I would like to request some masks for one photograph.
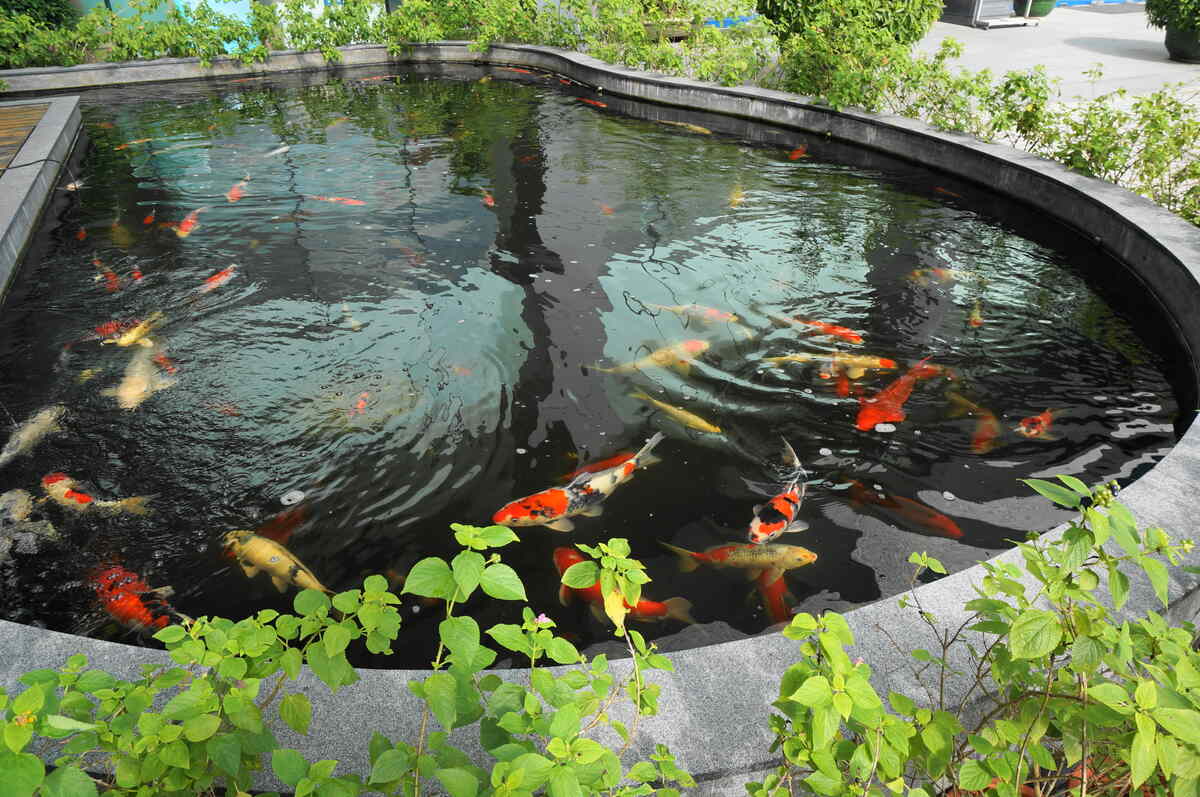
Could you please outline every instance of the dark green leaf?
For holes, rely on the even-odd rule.
[[[478,791],[480,781],[466,769],[458,768],[435,769],[434,775],[442,784],[451,797],[474,797]]]
[[[234,775],[240,770],[242,746],[239,737],[235,734],[224,734],[211,738],[206,742],[205,747],[209,757],[221,771],[229,775]]]
[[[307,733],[312,717],[312,707],[309,698],[303,693],[287,694],[281,701],[279,708],[280,716],[289,727],[302,735]]]
[[[273,751],[271,758],[272,769],[279,779],[290,786],[296,786],[307,773],[309,766],[307,761],[298,751],[284,748]]]
[[[41,788],[41,794],[45,797],[97,797],[98,793],[95,781],[83,771],[73,766],[61,766],[46,776]]]
[[[578,651],[572,643],[565,639],[558,637],[554,637],[549,643],[546,648],[546,654],[558,664],[573,664],[579,661],[580,655]]]
[[[16,753],[5,751],[0,753],[0,795],[7,797],[17,797],[31,794],[43,782],[45,771],[43,763],[37,756],[27,753]]]
[[[488,566],[484,571],[480,583],[481,587],[485,593],[494,598],[501,600],[515,600],[526,601],[527,597],[522,583],[516,572],[510,567],[499,562]]]
[[[406,751],[398,749],[389,749],[380,754],[374,763],[368,784],[388,783],[398,780],[409,770],[412,764],[412,758]]]
[[[1129,596],[1129,581],[1127,576],[1117,568],[1116,563],[1110,563],[1108,568],[1109,578],[1108,584],[1113,603],[1114,608],[1118,610],[1122,608]]]
[[[453,600],[457,584],[449,566],[442,558],[428,557],[414,564],[405,580],[402,592],[446,600]]]
[[[1022,479],[1022,481],[1040,494],[1057,504],[1064,507],[1073,509],[1080,506],[1080,495],[1057,484],[1039,479]]]
[[[1062,630],[1060,618],[1052,612],[1034,609],[1027,609],[1013,622],[1009,641],[1011,653],[1014,659],[1028,659],[1039,658],[1048,654],[1054,650],[1062,639]]]
[[[186,742],[180,739],[176,739],[162,747],[159,751],[159,756],[164,762],[170,766],[182,769],[188,769],[191,765],[190,756]]]
[[[424,680],[422,686],[426,701],[431,711],[446,731],[453,730],[456,715],[456,699],[457,685],[453,676],[447,673],[434,673]]]

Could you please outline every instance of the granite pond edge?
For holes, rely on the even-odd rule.
[[[1200,360],[1200,229],[1124,189],[1073,173],[1059,165],[1004,146],[935,131],[913,120],[822,108],[795,94],[744,87],[729,88],[614,66],[575,52],[524,45],[497,45],[475,53],[462,41],[415,45],[397,58],[378,45],[342,47],[343,63],[330,67],[318,53],[275,52],[267,64],[244,66],[229,58],[203,68],[197,59],[168,59],[130,64],[97,64],[66,68],[0,71],[12,93],[59,92],[115,84],[243,76],[377,64],[412,63],[472,63],[515,66],[557,73],[605,95],[657,103],[666,119],[679,110],[706,112],[726,121],[721,130],[736,133],[739,124],[766,123],[798,134],[821,135],[916,162],[1004,194],[1077,230],[1130,268],[1169,317],[1192,366],[1191,390],[1195,391]],[[757,779],[774,764],[766,719],[782,673],[796,658],[795,643],[775,633],[671,653],[676,673],[653,673],[662,690],[659,715],[643,720],[630,756],[648,756],[655,742],[666,744],[699,782],[695,794],[744,794],[742,783]],[[306,670],[298,684],[314,702],[314,721],[308,737],[298,736],[278,721],[273,725],[281,746],[296,748],[310,759],[337,758],[340,772],[370,772],[366,743],[375,730],[395,739],[416,737],[420,707],[404,684],[428,671],[363,670],[357,683],[332,694]],[[37,667],[59,667],[69,654],[86,653],[92,665],[125,676],[137,676],[142,664],[169,662],[165,652],[86,638],[0,621],[0,685],[12,688],[21,674]],[[1200,483],[1200,425],[1194,424],[1163,460],[1120,495],[1142,525],[1160,525],[1175,536],[1187,536],[1199,513],[1195,485]],[[904,640],[904,649],[936,646],[931,631],[894,596],[846,613],[857,639],[856,654],[872,664],[876,689],[919,695],[921,689],[893,640]],[[957,627],[966,616],[962,609],[981,573],[978,565],[917,589],[917,596],[943,627]],[[1168,616],[1175,621],[1194,619],[1200,605],[1200,579],[1172,568]],[[1122,615],[1130,618],[1160,607],[1146,579],[1134,577],[1131,597]],[[482,754],[470,728],[454,732],[454,741],[470,753]],[[500,677],[527,683],[527,670],[498,670]],[[268,770],[262,773],[261,788],[278,788]],[[615,674],[627,673],[628,661],[613,661]],[[1009,550],[996,558],[1017,561],[1017,553]],[[1186,563],[1200,565],[1200,549]]]

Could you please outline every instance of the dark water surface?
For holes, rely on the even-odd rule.
[[[0,317],[0,400],[17,422],[56,402],[68,408],[64,429],[0,470],[0,491],[20,487],[42,497],[41,477],[63,470],[99,499],[153,494],[151,516],[79,517],[48,501],[34,511],[58,526],[63,538],[1,565],[7,619],[124,638],[99,611],[85,575],[100,562],[121,562],[153,585],[173,584],[180,612],[234,616],[289,604],[262,575],[251,581],[221,556],[220,538],[231,529],[258,529],[282,511],[281,496],[300,489],[304,516],[286,543],[331,589],[350,589],[373,571],[401,575],[422,556],[453,554],[450,521],[485,524],[504,502],[542,489],[582,464],[636,448],[657,429],[667,434],[654,464],[612,495],[601,518],[577,518],[573,534],[528,527],[503,554],[524,578],[532,602],[586,644],[607,636],[582,606],[559,607],[553,548],[626,536],[653,576],[647,596],[690,598],[696,619],[754,634],[771,624],[748,582],[731,570],[679,574],[659,539],[695,549],[744,539],[753,508],[775,487],[781,435],[792,443],[811,476],[802,513],[811,530],[778,540],[811,548],[820,559],[786,578],[805,611],[868,602],[906,587],[909,551],[928,550],[956,570],[1064,517],[1016,480],[1069,472],[1089,482],[1134,478],[1160,459],[1178,437],[1173,343],[1124,269],[1074,234],[974,187],[874,154],[733,121],[741,138],[651,121],[667,112],[604,97],[541,75],[462,69],[443,77],[361,71],[87,93],[83,190],[63,192]],[[917,382],[895,429],[856,430],[857,398],[839,396],[827,360],[774,364],[765,358],[837,351],[893,359],[896,370],[869,371],[850,388],[871,397],[924,357],[944,375]],[[137,348],[99,344],[94,327],[161,312],[159,378],[178,380],[129,410],[112,396]],[[942,512],[963,531],[959,542],[939,537],[928,524],[854,500],[850,482]],[[689,339],[709,344],[688,375],[652,366],[627,375],[597,371]],[[405,651],[385,663],[419,667],[431,657],[434,614],[406,604]],[[973,448],[978,416],[952,417],[953,392],[994,413],[1003,434]],[[720,426],[721,435],[690,430],[630,393],[640,390]],[[826,321],[861,332],[862,344],[776,322],[771,315]],[[654,307],[697,304],[738,315],[740,322],[709,324]],[[1027,438],[1013,431],[1021,420],[1054,409],[1050,438]],[[484,625],[507,618],[502,606],[473,607]],[[233,265],[232,278],[204,293],[205,280]],[[642,626],[649,636],[676,633],[678,622]],[[920,269],[957,269],[944,281]]]

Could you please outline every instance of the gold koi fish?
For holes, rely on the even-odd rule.
[[[163,320],[163,313],[157,311],[135,326],[118,335],[101,341],[102,344],[115,344],[121,347],[127,347],[133,345],[138,345],[146,347],[150,347],[154,345],[153,341],[147,336]]]
[[[235,530],[224,535],[223,544],[227,552],[233,555],[247,577],[252,578],[261,571],[269,575],[272,583],[279,592],[284,592],[289,584],[304,589],[312,589],[328,593],[333,592],[322,585],[310,569],[286,548],[278,543],[247,530]]]
[[[639,390],[628,395],[633,398],[651,403],[678,422],[686,427],[713,434],[722,434],[720,427],[689,411],[666,403],[652,397]]]
[[[172,387],[178,380],[161,375],[153,358],[162,353],[154,347],[144,347],[137,350],[127,366],[122,380],[117,387],[104,390],[101,395],[115,397],[121,409],[133,410],[156,392]]]
[[[693,572],[702,564],[707,564],[720,568],[737,568],[747,570],[749,578],[755,578],[764,573],[768,573],[767,582],[771,583],[784,572],[811,564],[818,558],[816,553],[804,547],[774,543],[761,544],[745,543],[728,543],[714,546],[703,552],[695,552],[660,541],[661,545],[677,555],[680,572]]]
[[[0,468],[18,457],[28,454],[47,434],[62,431],[58,423],[67,411],[63,405],[53,405],[43,409],[17,427],[0,453]]]
[[[693,339],[661,348],[638,360],[609,368],[595,366],[596,370],[606,373],[621,374],[635,373],[650,367],[672,368],[685,375],[690,373],[692,361],[711,346],[707,341]]]

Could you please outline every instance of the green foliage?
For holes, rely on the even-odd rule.
[[[1200,0],[1146,0],[1146,10],[1148,24],[1154,27],[1161,28],[1171,27],[1180,31],[1200,34]]]
[[[880,3],[869,0],[757,0],[758,12],[769,20],[772,27],[781,39],[816,34],[824,40],[841,48],[850,45],[850,40],[865,36],[876,42],[889,40],[905,47],[911,46],[923,38],[941,14],[942,4],[934,0],[900,0],[894,3]]]
[[[144,667],[141,676],[127,681],[88,666],[86,656],[72,656],[59,670],[35,670],[20,678],[24,688],[11,696],[0,689],[0,768],[3,794],[90,797],[99,793],[141,795],[249,792],[255,772],[266,766],[298,795],[356,795],[365,791],[412,795],[436,788],[456,797],[480,795],[584,794],[641,795],[655,792],[649,783],[696,785],[661,744],[649,759],[626,767],[619,757],[628,749],[641,717],[656,713],[658,686],[645,682],[645,670],[672,668],[636,631],[627,633],[632,673],[620,681],[602,655],[589,662],[569,641],[553,634],[554,622],[523,605],[521,624],[499,624],[483,632],[501,648],[529,660],[528,687],[482,672],[497,659],[475,620],[453,610],[480,593],[497,600],[526,602],[523,583],[496,550],[518,540],[510,528],[452,525],[462,549],[450,562],[432,556],[418,563],[405,581],[405,591],[446,601],[433,673],[408,685],[424,706],[418,738],[395,742],[375,733],[369,744],[370,773],[338,773],[338,760],[309,761],[295,749],[281,748],[266,720],[275,715],[296,733],[307,734],[313,726],[313,708],[307,693],[285,689],[305,664],[333,692],[358,680],[345,653],[358,642],[374,653],[390,654],[400,630],[399,599],[378,574],[365,579],[361,588],[330,595],[304,589],[294,597],[294,615],[265,610],[240,622],[208,617],[162,629],[154,637],[165,644],[175,666]],[[475,725],[491,768],[482,768],[449,742],[448,730]],[[622,540],[600,545],[613,559],[612,572],[643,572]],[[608,715],[624,695],[636,708],[631,728]],[[603,725],[623,741],[615,752],[586,735]],[[95,768],[98,756],[112,776],[95,781],[83,767]],[[51,751],[52,773],[31,750]],[[572,668],[554,675],[540,666],[547,661]]]
[[[74,6],[67,0],[0,0],[0,11],[12,15],[24,14],[37,24],[50,28],[59,28],[73,23],[80,17]]]
[[[780,794],[800,786],[822,795],[931,795],[947,782],[972,793],[1015,797],[1021,784],[1045,794],[1069,772],[1066,787],[1081,786],[1086,773],[1088,795],[1116,797],[1140,787],[1143,795],[1195,795],[1200,793],[1200,653],[1193,648],[1194,627],[1172,627],[1152,610],[1136,621],[1116,621],[1111,614],[1128,599],[1128,570],[1142,570],[1162,604],[1167,602],[1167,566],[1193,547],[1190,539],[1173,545],[1160,528],[1139,529],[1127,509],[1114,499],[1112,486],[1090,490],[1077,479],[1063,476],[1057,482],[1029,479],[1027,485],[1059,505],[1082,513],[1059,540],[1019,543],[1023,566],[1005,562],[986,562],[976,598],[965,604],[972,616],[957,629],[942,630],[913,593],[900,602],[915,609],[938,641],[939,651],[912,650],[914,676],[928,688],[922,697],[890,692],[885,699],[870,686],[870,665],[846,654],[854,639],[841,615],[797,615],[783,634],[799,642],[800,660],[784,673],[771,722],[786,764],[764,781],[748,786],[752,795]],[[965,679],[966,695],[980,697],[984,705],[978,712],[946,703],[944,685],[952,678]],[[940,562],[916,553],[909,561],[942,573]],[[957,672],[951,661],[972,661],[971,672]]]

